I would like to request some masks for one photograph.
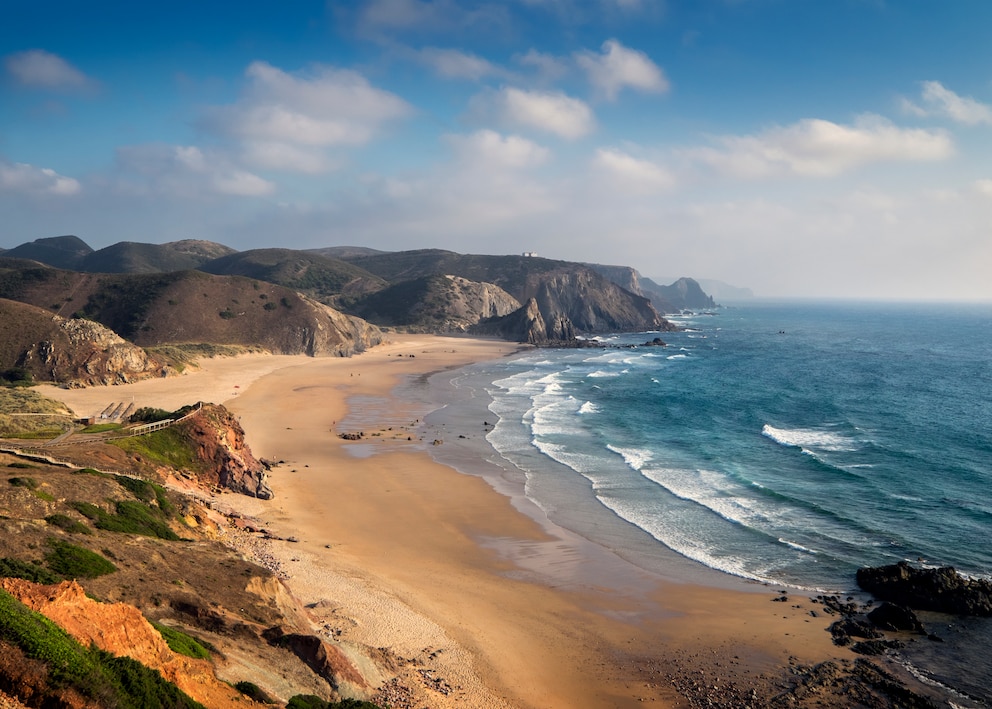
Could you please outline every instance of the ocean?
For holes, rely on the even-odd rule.
[[[670,318],[685,330],[601,336],[602,349],[539,349],[437,376],[459,395],[426,419],[446,442],[434,452],[440,460],[468,472],[478,471],[471,458],[485,457],[490,482],[508,494],[521,494],[553,523],[647,570],[684,577],[712,572],[815,592],[851,592],[857,567],[908,561],[933,566],[951,565],[969,576],[992,578],[992,305],[755,302]],[[963,652],[987,668],[982,673],[946,649],[920,657],[932,675],[991,701],[992,667],[987,651],[992,624],[980,620],[967,626]],[[667,347],[642,346],[660,336]]]

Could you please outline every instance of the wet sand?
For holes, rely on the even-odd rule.
[[[211,361],[187,377],[98,390],[47,392],[83,413],[97,404],[96,391],[109,398],[134,395],[138,404],[172,408],[198,400],[222,402],[239,416],[255,455],[280,462],[269,477],[276,499],[266,502],[225,494],[224,502],[257,519],[276,534],[298,542],[274,542],[270,550],[288,576],[287,585],[310,608],[316,623],[348,649],[352,643],[385,648],[410,661],[403,678],[435,707],[628,707],[656,701],[658,706],[688,706],[672,689],[671,674],[693,672],[708,686],[781,671],[792,658],[808,664],[840,655],[825,629],[829,619],[809,615],[814,606],[803,596],[772,603],[773,589],[741,583],[729,588],[683,583],[647,573],[553,525],[540,524],[477,476],[460,473],[434,461],[418,435],[423,405],[395,396],[397,384],[434,371],[507,355],[516,345],[498,341],[407,335],[350,359],[277,358],[253,355],[238,361]],[[362,442],[341,440],[349,406],[371,397],[388,400],[388,426],[365,418]]]

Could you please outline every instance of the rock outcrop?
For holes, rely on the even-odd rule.
[[[121,384],[172,374],[173,370],[139,347],[125,340],[103,325],[86,319],[67,319],[32,306],[0,299],[0,339],[4,340],[1,366],[16,366],[30,372],[35,379],[74,386]]]
[[[244,432],[236,418],[223,405],[203,404],[199,413],[176,425],[189,443],[200,465],[197,474],[199,483],[211,487],[222,487],[241,494],[262,499],[272,499],[273,493],[266,480],[266,470],[264,465],[254,457],[246,441]]]
[[[858,586],[883,600],[918,610],[925,610],[962,615],[992,617],[992,581],[981,579],[969,579],[959,574],[953,567],[929,568],[916,568],[903,561],[893,565],[877,567],[865,567],[858,570],[856,578]]]
[[[33,610],[42,614],[61,627],[84,646],[92,645],[118,656],[127,656],[161,673],[164,678],[204,705],[217,709],[244,707],[247,700],[231,686],[217,680],[210,662],[191,658],[173,652],[159,633],[134,606],[122,603],[101,603],[88,597],[83,588],[74,581],[45,586],[20,579],[0,579],[0,587]]]

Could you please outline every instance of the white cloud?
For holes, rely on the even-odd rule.
[[[49,168],[41,168],[23,163],[9,163],[0,159],[0,192],[7,192],[31,195],[47,195],[68,196],[78,194],[81,190],[81,185],[77,180],[61,175]]]
[[[549,54],[542,53],[535,49],[531,48],[527,53],[516,57],[516,61],[522,66],[534,68],[541,79],[552,81],[559,79],[568,73],[568,68],[565,62],[559,58]]]
[[[419,59],[432,68],[439,75],[446,78],[456,78],[476,80],[489,76],[499,76],[506,75],[505,71],[482,57],[455,49],[425,48],[418,53]]]
[[[634,157],[619,150],[602,148],[597,150],[593,159],[593,167],[601,172],[611,183],[632,194],[646,194],[671,189],[676,183],[674,176],[666,169],[651,161]]]
[[[490,130],[480,130],[468,135],[449,135],[444,137],[462,163],[480,167],[520,169],[539,166],[547,161],[551,152],[546,148],[524,138],[515,135],[505,136]]]
[[[40,49],[33,49],[9,55],[4,60],[5,69],[14,79],[23,85],[48,89],[86,89],[95,83],[81,72],[59,56]]]
[[[669,89],[669,83],[662,70],[645,53],[627,48],[614,38],[603,43],[601,55],[588,51],[576,54],[575,58],[580,67],[586,71],[592,84],[610,100],[615,100],[620,91],[626,87],[652,93],[663,93]]]
[[[568,96],[561,92],[528,91],[512,87],[507,87],[495,92],[488,92],[471,99],[470,110],[478,120],[494,119],[501,124],[515,127],[535,129],[554,134],[567,139],[577,139],[591,132],[595,126],[595,119],[589,106],[582,101]]]
[[[242,160],[249,165],[260,169],[315,174],[326,172],[334,166],[322,152],[281,142],[267,141],[247,141],[242,147]]]
[[[500,2],[475,2],[463,4],[455,0],[371,0],[357,13],[356,22],[359,33],[378,37],[412,32],[424,34],[440,35],[477,30],[488,34],[502,30],[510,25],[509,9]]]
[[[413,110],[404,100],[391,93],[374,87],[358,72],[317,65],[309,75],[296,76],[258,60],[247,67],[246,74],[251,83],[244,97],[236,104],[212,109],[208,114],[208,123],[216,132],[252,141],[322,147],[363,145],[372,139],[387,122],[409,115]]]
[[[952,140],[945,131],[901,128],[880,117],[868,116],[860,119],[853,125],[843,125],[820,119],[804,119],[790,126],[777,127],[753,136],[722,136],[714,140],[720,146],[690,149],[682,153],[691,159],[710,166],[722,174],[745,178],[756,178],[786,175],[817,177],[831,177],[869,163],[888,161],[934,161],[948,158],[955,152]]]
[[[974,184],[974,190],[979,194],[986,197],[992,198],[992,179],[982,179],[976,181]]]
[[[233,164],[222,154],[204,151],[196,146],[180,146],[160,144],[145,145],[125,146],[118,149],[118,164],[124,174],[125,181],[122,186],[129,190],[161,193],[186,197],[198,197],[206,193],[236,196],[265,196],[275,192],[275,184]]]
[[[912,114],[922,116],[942,116],[967,125],[992,124],[992,106],[982,103],[971,97],[963,97],[944,87],[939,81],[927,81],[922,83],[921,97],[924,105],[920,106],[907,100],[903,101],[903,108]]]

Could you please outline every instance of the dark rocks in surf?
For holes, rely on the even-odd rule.
[[[886,601],[866,615],[873,625],[883,630],[896,631],[908,631],[925,633],[925,629],[913,610],[908,607]]]
[[[858,570],[856,578],[858,586],[880,599],[918,610],[924,610],[969,616],[992,617],[992,581],[981,579],[970,579],[961,575],[952,567],[943,567],[935,569],[919,569],[902,560],[897,564],[878,567],[865,567]]]

